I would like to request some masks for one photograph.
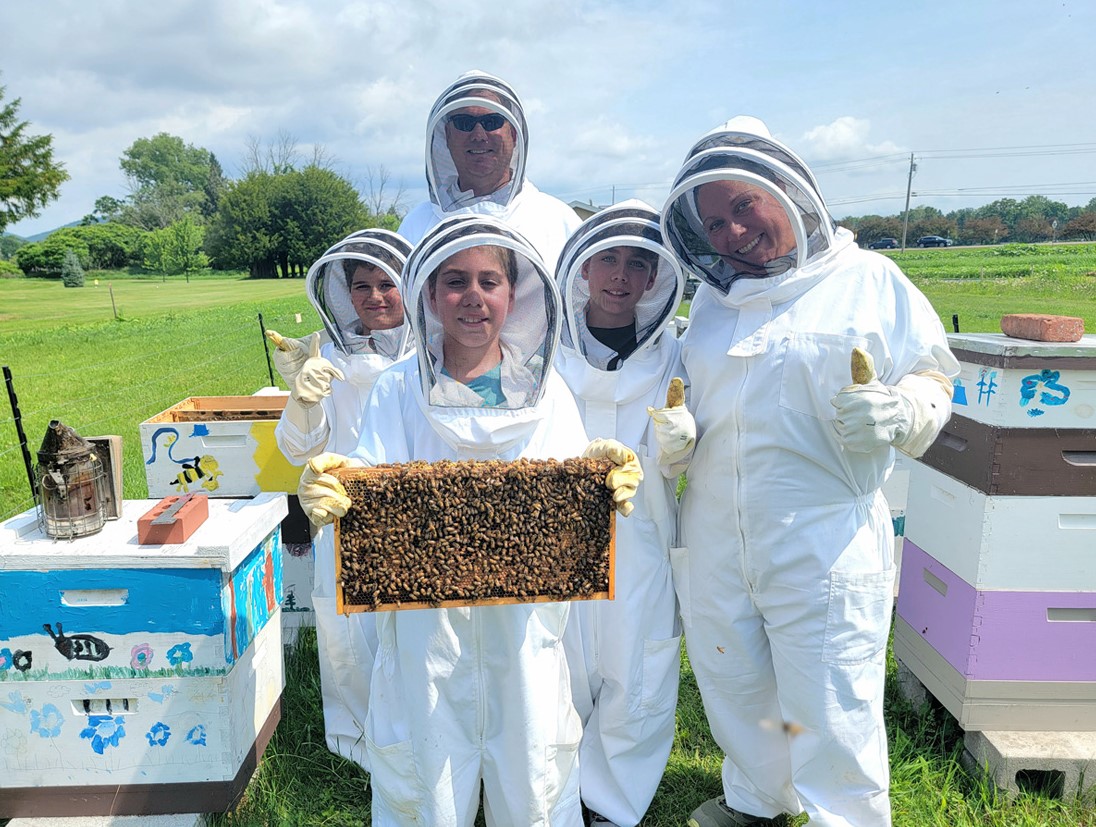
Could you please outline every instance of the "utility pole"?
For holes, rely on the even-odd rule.
[[[912,185],[912,178],[917,166],[914,161],[914,154],[911,152],[904,215],[901,248],[904,252],[906,248],[910,200]]]

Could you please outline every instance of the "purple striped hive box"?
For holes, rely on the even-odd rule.
[[[983,591],[976,589],[907,538],[905,542],[897,611],[899,616],[968,681],[1096,682],[1096,596],[1096,592]]]
[[[894,625],[893,651],[897,660],[907,667],[927,690],[945,706],[965,731],[1077,732],[1096,731],[1096,682],[1080,681],[1028,681],[972,680],[957,670],[904,619],[898,615]]]
[[[139,546],[136,523],[153,501],[125,500],[120,517],[92,536],[58,543],[42,535],[33,511],[0,524],[0,740],[0,817],[37,816],[143,815],[194,811],[196,800],[206,812],[227,810],[241,793],[279,719],[282,687],[280,523],[286,512],[285,494],[265,493],[253,499],[209,501],[209,518],[183,544]]]
[[[1024,428],[1007,428],[985,424],[955,413],[920,461],[988,495],[1065,496],[1096,496],[1096,429]]]
[[[990,496],[923,463],[915,463],[910,476],[905,524],[905,536],[977,590],[1096,592],[1096,496]]]
[[[1075,343],[1052,343],[1015,339],[999,334],[948,334],[949,344],[961,367],[960,375],[954,380],[953,412],[985,424],[1009,428],[1064,428],[1075,429],[1096,428],[1096,336],[1086,335]]]

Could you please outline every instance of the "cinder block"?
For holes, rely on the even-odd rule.
[[[966,749],[962,760],[969,770],[975,772],[988,771],[997,787],[1011,797],[1034,786],[1057,793],[1063,800],[1071,800],[1087,794],[1096,784],[1096,732],[1038,732],[980,731],[965,733],[964,740]]]
[[[17,818],[7,822],[7,827],[205,827],[207,821],[204,814],[190,813],[192,814],[124,816],[51,817],[39,818]]]
[[[1084,333],[1084,319],[1077,317],[1037,314],[1009,314],[1002,316],[1000,324],[1002,332],[1008,337],[1047,342],[1075,342],[1080,340]]]
[[[914,672],[901,660],[896,660],[897,672],[897,685],[899,693],[914,709],[919,709],[928,702],[930,695],[929,691]]]

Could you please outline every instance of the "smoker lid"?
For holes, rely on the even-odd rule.
[[[37,453],[39,463],[43,465],[61,465],[71,462],[86,459],[91,453],[93,449],[91,444],[70,427],[65,425],[59,420],[50,420],[45,436]]]

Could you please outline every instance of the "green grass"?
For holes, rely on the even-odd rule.
[[[262,312],[265,325],[290,335],[303,335],[320,327],[315,312],[305,298],[302,280],[245,281],[238,279],[192,279],[189,284],[178,277],[165,283],[143,279],[114,279],[115,295],[125,297],[125,320],[114,321],[104,287],[64,288],[59,282],[24,279],[0,279],[0,304],[9,318],[0,323],[0,365],[10,367],[32,463],[50,420],[57,418],[84,436],[118,434],[123,437],[123,481],[125,498],[145,498],[147,494],[138,423],[190,396],[247,395],[271,382],[257,316]],[[0,520],[32,507],[31,493],[6,392],[0,407]]]
[[[50,418],[60,418],[85,435],[117,433],[124,437],[126,498],[143,498],[147,493],[137,428],[139,422],[190,395],[248,394],[269,382],[256,314],[262,312],[267,325],[297,336],[319,327],[299,281],[244,281],[236,279],[159,280],[102,274],[96,289],[89,273],[88,287],[66,290],[57,282],[0,278],[0,364],[11,365],[33,454]],[[969,775],[960,764],[963,732],[938,704],[915,711],[896,693],[892,658],[886,708],[891,757],[894,822],[897,827],[1096,827],[1096,807],[1090,794],[1085,801],[1061,801],[1050,795],[1031,793],[1007,802],[983,779]],[[361,825],[369,819],[369,778],[358,767],[327,752],[324,741],[314,632],[305,629],[288,663],[283,718],[238,809],[213,821],[219,827],[280,825]],[[1068,245],[1070,252],[1007,256],[1011,272],[981,270],[981,252],[956,248],[907,252],[893,256],[932,301],[949,331],[953,312],[966,332],[996,331],[1003,312],[1053,312],[1083,317],[1090,332],[1096,327],[1096,245]],[[688,660],[683,656],[675,745],[645,826],[679,827],[696,804],[719,793],[721,755],[710,734]],[[30,507],[29,492],[7,404],[0,407],[0,519]],[[109,278],[126,321],[114,322],[105,285]]]

